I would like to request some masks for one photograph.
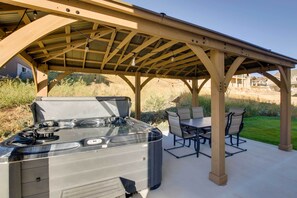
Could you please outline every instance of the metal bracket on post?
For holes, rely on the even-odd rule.
[[[223,92],[224,91],[226,86],[224,82],[219,82],[219,92]]]

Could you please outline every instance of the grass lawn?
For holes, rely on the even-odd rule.
[[[244,118],[244,128],[240,135],[243,137],[254,140],[271,144],[278,145],[279,145],[280,137],[280,118],[278,117],[254,116],[256,117],[250,117]],[[297,151],[297,119],[292,119],[292,139],[293,149]]]

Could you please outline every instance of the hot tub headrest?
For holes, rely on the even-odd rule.
[[[37,97],[32,104],[31,107],[35,123],[45,120],[73,119],[80,118],[103,117],[109,117],[113,116],[120,117],[125,117],[130,116],[130,112],[131,100],[129,97]]]

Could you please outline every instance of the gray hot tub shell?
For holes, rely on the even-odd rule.
[[[13,137],[1,143],[0,148],[0,197],[3,198],[27,197],[25,198],[46,197],[90,197],[95,196],[104,197],[120,197],[126,192],[131,193],[148,188],[156,188],[161,184],[162,166],[162,135],[159,130],[139,121],[129,117],[130,113],[130,99],[126,97],[96,97],[68,98],[39,98],[32,104],[32,111],[34,115],[34,119],[37,123],[44,120],[58,120],[67,118],[71,119],[79,117],[81,119],[91,117],[104,117],[108,116],[125,117],[127,124],[123,126],[113,126],[111,136],[102,136],[103,130],[111,131],[107,126],[93,129],[68,129],[62,130],[57,133],[61,137],[58,143],[50,143],[43,145],[18,146],[9,144]],[[93,145],[84,145],[84,134],[93,134],[95,132],[102,135],[94,138],[100,138],[104,140],[101,144]],[[66,142],[62,142],[70,134],[76,137],[78,141]],[[77,109],[84,109],[83,113]],[[88,136],[87,139],[93,136]]]

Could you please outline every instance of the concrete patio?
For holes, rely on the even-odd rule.
[[[297,159],[297,152],[293,151],[287,152],[279,150],[276,146],[249,140],[240,146],[248,149],[248,151],[226,158],[226,172],[228,176],[228,183],[224,186],[219,186],[215,184],[208,179],[208,175],[210,170],[211,162],[210,158],[200,155],[198,159],[194,155],[189,157],[178,159],[163,151],[163,177],[162,184],[157,190],[151,191],[146,196],[150,198],[163,198],[170,197],[186,198],[223,197],[230,198],[237,197],[244,198],[257,197],[262,198],[266,197],[273,198],[277,198],[281,197],[292,198],[297,196],[297,173],[296,169]],[[172,146],[172,135],[168,136],[168,132],[164,132],[163,147],[167,148]],[[209,149],[208,143],[201,146],[201,151],[207,152]],[[193,151],[186,147],[185,150],[177,149],[182,151],[182,154]]]

